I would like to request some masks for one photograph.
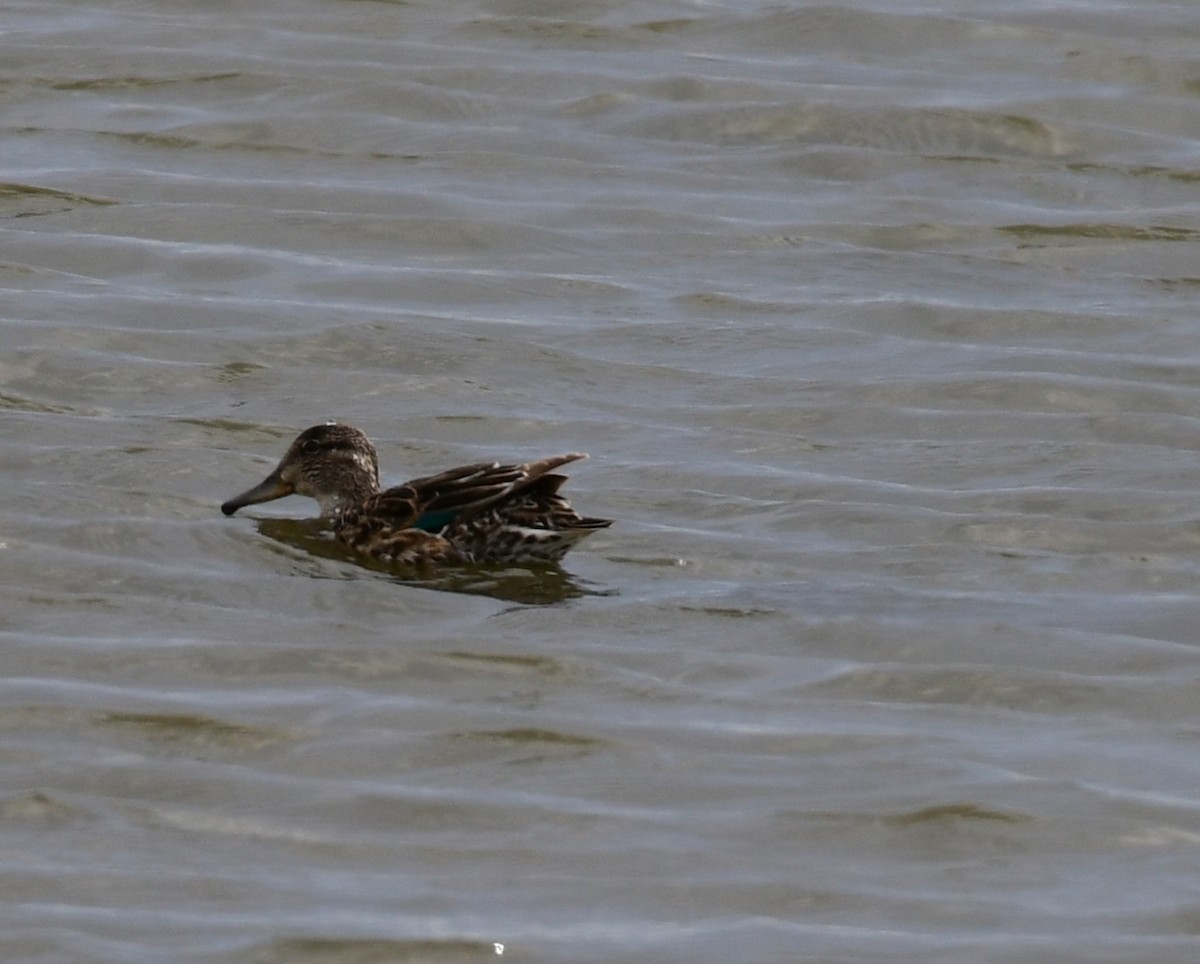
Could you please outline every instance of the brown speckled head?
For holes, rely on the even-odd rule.
[[[379,490],[378,462],[375,447],[363,432],[350,425],[336,423],[314,426],[301,433],[291,445],[276,468],[259,484],[223,504],[220,510],[229,516],[244,506],[273,500],[293,494],[307,496],[319,501],[323,516],[334,517],[344,507],[358,503]]]

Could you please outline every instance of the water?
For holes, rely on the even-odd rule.
[[[1185,3],[925,4],[478,3],[98,4],[81,1],[5,5],[0,354],[0,560],[1,958],[44,962],[621,961],[1194,961],[1200,932],[1197,606],[1198,286],[1196,14]],[[217,506],[263,476],[298,430],[333,416],[372,434],[390,483],[468,461],[589,450],[567,489],[582,512],[619,520],[568,556],[562,573],[492,571],[424,580],[359,564],[314,535],[311,504],[289,499],[225,520]]]

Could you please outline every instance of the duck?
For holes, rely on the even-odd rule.
[[[355,551],[381,561],[406,565],[465,565],[477,563],[556,564],[583,538],[614,523],[610,519],[582,517],[558,491],[568,478],[554,470],[587,457],[586,453],[570,452],[520,464],[472,463],[381,490],[377,449],[364,432],[349,424],[333,422],[309,427],[293,441],[274,470],[263,481],[220,505],[223,514],[230,517],[246,506],[297,495],[315,499],[338,540]]]

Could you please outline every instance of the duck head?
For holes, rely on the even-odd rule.
[[[276,468],[259,484],[224,503],[220,509],[227,517],[246,505],[270,501],[294,494],[311,497],[320,503],[322,516],[333,518],[345,507],[359,503],[379,490],[378,460],[374,445],[363,432],[350,425],[334,423],[311,427],[300,434],[292,443]]]

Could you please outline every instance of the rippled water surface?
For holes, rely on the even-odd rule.
[[[1186,2],[970,3],[425,2],[153,3],[3,3],[0,99],[0,285],[0,688],[0,958],[48,962],[884,962],[1193,962],[1200,951],[1200,605],[1200,320],[1200,13]],[[470,461],[588,450],[568,489],[581,512],[618,519],[547,573],[505,567],[421,577],[363,564],[324,541],[300,498],[221,517],[219,503],[261,478],[297,431],[332,416],[358,424],[377,441],[388,483]]]

